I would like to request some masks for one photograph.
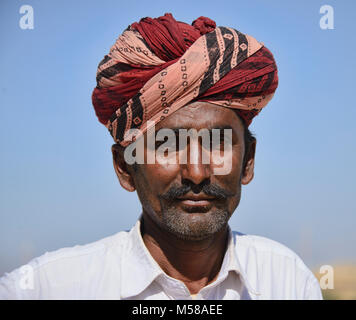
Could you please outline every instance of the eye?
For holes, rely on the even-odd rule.
[[[173,153],[175,153],[178,151],[179,145],[178,143],[178,139],[168,139],[168,137],[165,137],[163,141],[156,141],[155,147],[156,151],[156,156],[158,156],[162,157],[162,156],[166,157]]]
[[[227,147],[231,145],[232,145],[232,139],[231,134],[225,133],[225,130],[219,130],[219,132],[216,132],[212,133],[211,138],[211,150],[222,150]]]
[[[156,141],[155,144],[155,149],[157,150],[160,146],[164,144],[164,148],[172,152],[175,151],[177,152],[182,150],[184,149],[186,144],[182,143],[180,144],[179,134],[176,134],[175,137],[175,141],[174,139],[170,139],[167,143],[168,137],[165,137],[163,141]]]
[[[164,141],[155,141],[155,150],[156,150],[164,143],[166,142]]]

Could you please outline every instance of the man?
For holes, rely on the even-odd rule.
[[[25,269],[18,269],[4,276],[0,281],[0,298],[24,299],[322,299],[317,280],[296,254],[277,242],[258,236],[245,235],[231,230],[227,222],[239,204],[242,186],[253,180],[256,140],[247,129],[252,120],[271,99],[278,85],[277,68],[271,52],[255,39],[231,28],[221,27],[217,28],[214,21],[201,17],[189,25],[175,20],[170,13],[156,19],[146,18],[129,26],[112,47],[109,54],[100,62],[97,74],[97,86],[93,92],[93,104],[99,120],[107,126],[116,143],[112,147],[114,168],[122,187],[128,191],[136,191],[142,205],[142,214],[130,232],[121,232],[88,245],[62,249],[32,260]]]

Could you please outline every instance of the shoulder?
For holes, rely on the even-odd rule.
[[[83,245],[76,245],[72,247],[68,247],[49,252],[33,259],[27,264],[16,269],[0,278],[0,299],[40,299],[44,294],[48,298],[60,299],[62,295],[68,297],[66,290],[71,290],[70,295],[74,298],[77,296],[76,287],[79,291],[84,282],[94,288],[98,275],[108,272],[108,265],[119,268],[120,261],[120,257],[127,243],[129,231],[121,231],[111,236]],[[58,295],[51,297],[50,290]]]
[[[85,266],[79,262],[91,262],[85,265],[86,269],[91,264],[95,264],[106,260],[102,260],[103,256],[109,256],[112,252],[117,256],[125,245],[128,238],[128,231],[121,231],[111,236],[83,245],[76,245],[72,247],[67,247],[46,253],[36,258],[30,262],[34,268],[38,269],[55,267],[56,265],[62,268],[66,265],[70,266],[74,265],[80,267]]]
[[[234,231],[232,233],[234,238],[235,248],[239,262],[249,280],[253,285],[253,287],[259,287],[265,298],[294,299],[321,299],[320,286],[315,276],[305,264],[299,255],[285,245],[274,240],[264,237],[256,235],[249,235]]]
[[[236,249],[238,250],[240,254],[250,254],[250,255],[254,253],[259,256],[279,258],[296,261],[299,263],[301,268],[306,268],[300,257],[292,250],[285,245],[281,243],[271,239],[261,236],[244,234],[240,232],[233,231],[234,240]]]
[[[125,244],[127,240],[129,231],[122,231],[115,234],[90,243],[82,245],[76,245],[71,247],[67,247],[56,250],[55,251],[47,252],[43,255],[35,259],[36,263],[36,268],[40,268],[45,267],[53,263],[60,262],[80,260],[91,259],[96,256],[101,256],[106,254],[113,250],[119,252]]]

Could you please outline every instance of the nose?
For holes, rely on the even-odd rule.
[[[210,170],[207,166],[209,165],[204,165],[200,163],[201,164],[186,164],[182,169],[182,179],[186,181],[188,180],[192,182],[193,184],[198,185],[203,184],[206,180],[210,180]]]
[[[181,164],[181,170],[182,180],[189,181],[195,185],[200,185],[206,183],[209,179],[210,181],[211,173],[210,163],[203,163],[202,158],[202,153],[203,151],[200,144],[193,146],[192,147],[192,143],[188,148],[187,152],[188,151],[186,164]]]

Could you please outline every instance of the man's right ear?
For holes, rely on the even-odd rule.
[[[129,167],[125,161],[124,156],[124,148],[118,144],[114,144],[111,149],[112,151],[113,159],[113,163],[115,171],[120,183],[123,188],[130,192],[132,192],[136,190],[133,178],[131,174],[132,170],[128,170],[128,166]]]

